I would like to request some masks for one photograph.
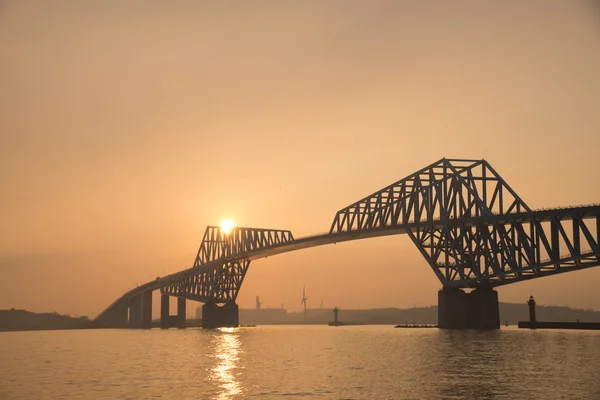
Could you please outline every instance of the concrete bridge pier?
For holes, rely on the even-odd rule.
[[[130,298],[129,303],[129,328],[138,329],[142,327],[142,294],[138,294]]]
[[[161,329],[168,329],[170,326],[170,296],[163,294],[161,296],[161,304],[160,321],[160,325]]]
[[[445,287],[442,290],[438,291],[438,327],[445,329],[465,329],[467,324],[466,322],[467,318],[467,295],[462,289]]]
[[[186,299],[183,297],[178,297],[177,308],[177,327],[180,328],[186,328]]]
[[[142,311],[141,309],[142,316],[141,327],[145,329],[152,329],[152,299],[153,291],[147,290],[142,293]]]
[[[500,329],[499,305],[498,298],[498,292],[489,287],[481,287],[470,292],[467,297],[468,301],[467,320],[468,329]]]
[[[160,323],[161,329],[167,329],[172,327],[185,328],[186,326],[186,299],[182,297],[178,297],[177,308],[177,315],[170,315],[170,295],[161,294],[161,316]]]
[[[141,293],[130,298],[129,305],[129,328],[137,329],[141,328],[150,329],[152,325],[152,291],[148,290]]]
[[[498,297],[498,293],[490,287],[483,287],[476,289],[469,293],[457,288],[445,287],[438,292],[438,327],[445,329],[500,329]]]
[[[202,327],[206,329],[212,329],[220,327],[239,327],[239,306],[234,302],[229,302],[220,307],[216,304],[211,302],[203,305],[202,310]]]

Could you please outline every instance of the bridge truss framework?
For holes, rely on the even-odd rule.
[[[192,267],[149,283],[146,290],[160,289],[163,296],[174,296],[210,304],[234,304],[251,261],[255,259],[294,250],[341,241],[401,233],[407,233],[445,288],[490,288],[511,283],[600,265],[600,205],[537,210],[532,210],[486,160],[442,159],[340,210],[336,214],[328,234],[296,239],[289,230],[263,229],[235,227],[228,234],[216,226],[208,226]]]

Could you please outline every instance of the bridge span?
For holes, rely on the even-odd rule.
[[[593,267],[600,265],[600,205],[593,205],[537,210],[532,210],[485,160],[442,159],[338,211],[328,233],[295,239],[290,230],[263,229],[236,227],[227,233],[215,226],[208,226],[192,267],[146,283],[125,293],[95,319],[100,324],[113,327],[150,327],[152,316],[152,292],[161,291],[161,327],[185,326],[186,299],[203,302],[203,327],[237,326],[239,320],[236,299],[251,261],[292,251],[346,241],[401,234],[409,236],[443,285],[438,295],[439,311],[438,318],[440,328],[470,328],[499,329],[498,296],[495,287],[525,280]],[[169,297],[178,297],[178,312],[176,316],[169,316]]]

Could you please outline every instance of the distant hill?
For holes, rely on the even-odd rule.
[[[14,331],[37,330],[77,329],[88,328],[92,322],[86,317],[72,317],[68,315],[61,315],[57,313],[35,313],[23,310],[13,309],[8,310],[0,310],[0,331]]]
[[[438,310],[437,306],[403,309],[393,308],[358,310],[350,310],[340,309],[339,314],[340,321],[348,323],[367,324],[437,324]],[[303,312],[287,312],[281,309],[251,310],[240,309],[240,323],[245,324],[326,324],[333,319],[333,311],[329,309],[308,309],[305,320]],[[577,309],[561,306],[543,306],[537,305],[536,310],[537,321],[553,321],[562,322],[567,321],[600,322],[600,311]],[[527,304],[499,303],[501,324],[515,325],[520,321],[529,321],[529,313]]]

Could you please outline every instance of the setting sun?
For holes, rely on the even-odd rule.
[[[221,230],[227,235],[229,234],[234,227],[235,226],[233,221],[229,219],[222,221],[220,225]]]

